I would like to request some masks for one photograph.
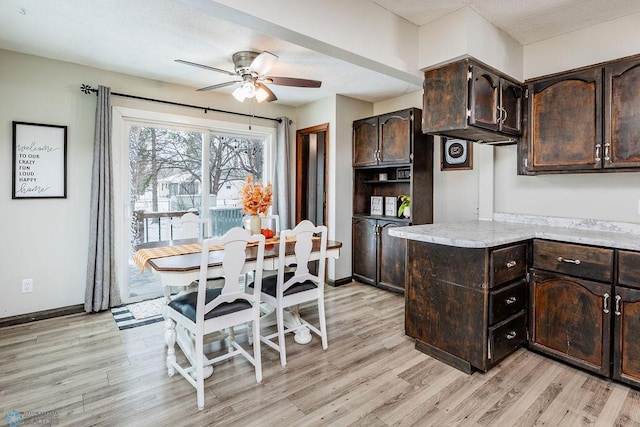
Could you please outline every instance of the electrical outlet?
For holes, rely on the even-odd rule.
[[[33,279],[23,279],[22,282],[22,293],[29,293],[33,292]]]

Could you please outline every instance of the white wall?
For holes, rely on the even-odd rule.
[[[456,58],[470,55],[487,64],[518,80],[523,80],[523,48],[518,42],[506,33],[493,25],[469,7],[464,7],[435,21],[425,24],[419,28],[419,65],[421,69],[431,68],[436,65],[448,62]]]
[[[601,24],[524,46],[524,75],[526,79],[590,65],[640,53],[640,13],[636,13]]]
[[[4,244],[0,246],[0,293],[0,318],[79,304],[84,302],[88,241],[88,219],[93,149],[94,118],[97,96],[80,93],[81,83],[110,86],[113,91],[229,110],[251,113],[251,106],[237,103],[232,97],[213,93],[197,93],[192,89],[47,59],[0,50],[0,91],[2,98],[0,105],[0,170],[5,171],[0,176],[0,220]],[[43,199],[11,200],[12,120],[68,126],[68,197],[64,199]],[[249,124],[248,118],[178,107],[174,107],[113,96],[112,103],[120,106]],[[274,105],[260,105],[255,107],[255,114],[269,117],[288,116],[296,121],[295,109]],[[22,278],[34,278],[34,292],[21,294]],[[254,119],[252,123],[264,126],[275,126],[275,122]]]

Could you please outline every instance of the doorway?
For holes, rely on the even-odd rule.
[[[327,225],[327,197],[326,192],[327,184],[327,161],[328,135],[329,123],[324,124],[296,131],[296,202],[295,219],[296,223],[306,219],[317,225]]]

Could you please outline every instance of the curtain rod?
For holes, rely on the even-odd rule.
[[[204,110],[205,114],[209,111],[230,114],[274,121],[280,123],[282,119],[251,115],[250,114],[228,111],[213,108],[187,104],[138,96],[134,95],[111,92],[111,95],[159,103],[177,106]],[[82,83],[80,90],[86,94],[97,93],[98,89]]]

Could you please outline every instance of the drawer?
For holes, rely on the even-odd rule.
[[[490,283],[490,287],[494,287],[522,277],[526,274],[527,254],[527,244],[519,244],[505,248],[493,250],[491,254],[491,271],[492,275]]]
[[[494,363],[498,361],[523,344],[526,340],[526,312],[524,311],[511,318],[489,329],[489,351],[488,358]]]
[[[633,252],[618,250],[618,284],[640,289],[640,252]]]
[[[527,284],[526,279],[521,280],[495,291],[490,292],[489,297],[489,324],[492,325],[501,321],[517,313],[526,308]]]
[[[540,269],[588,279],[611,283],[613,278],[613,270],[614,250],[587,246],[540,240],[534,240],[533,247],[533,266]]]

